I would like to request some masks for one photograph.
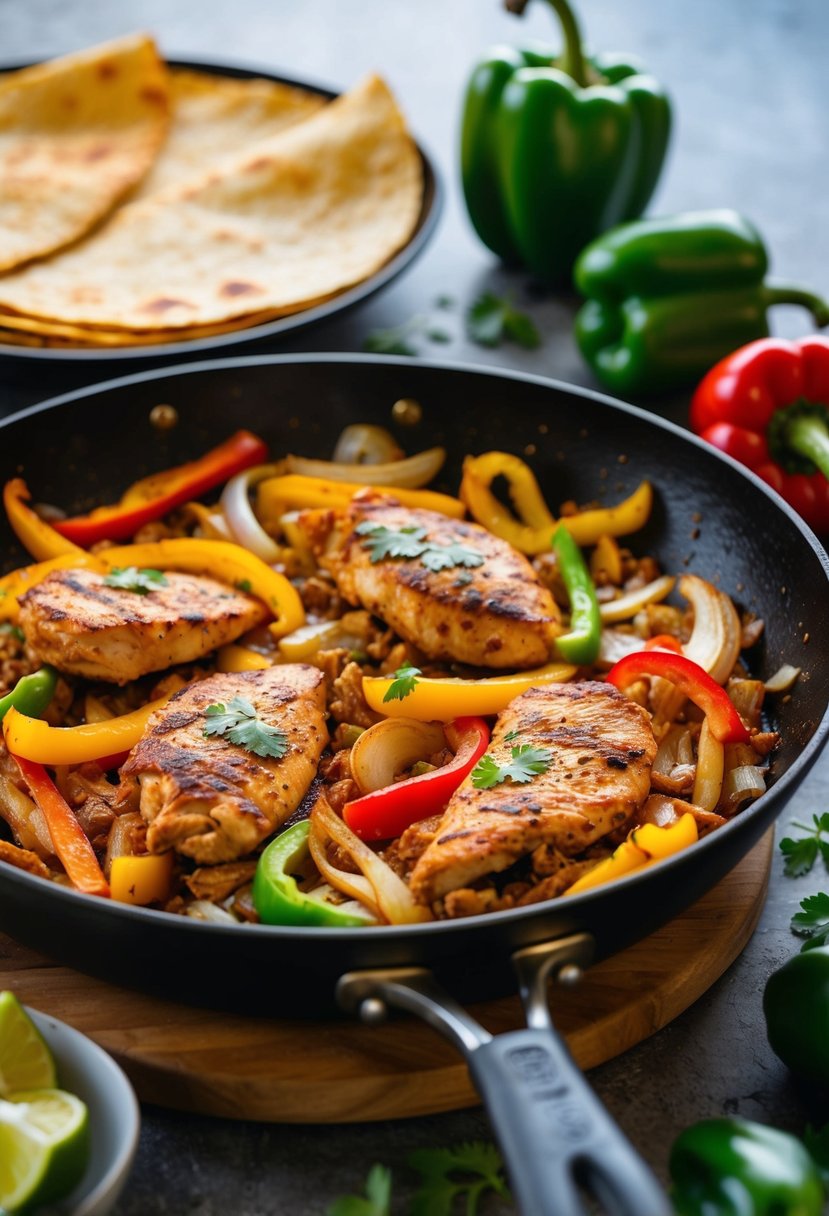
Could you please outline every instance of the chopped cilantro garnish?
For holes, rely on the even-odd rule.
[[[129,591],[142,595],[146,595],[159,588],[168,585],[168,580],[162,571],[153,569],[140,569],[134,566],[123,568],[113,567],[103,580],[106,586]]]
[[[250,579],[242,579],[237,581],[234,585],[237,590],[246,593],[251,593],[252,589],[252,584]]]
[[[288,750],[288,739],[286,733],[262,721],[253,705],[245,698],[236,695],[227,706],[221,703],[209,705],[205,711],[206,722],[203,732],[205,736],[224,736],[230,741],[261,757],[282,758]]]
[[[394,672],[394,678],[383,698],[384,703],[396,700],[402,700],[412,692],[419,681],[418,679],[422,674],[421,670],[411,665],[403,665]]]
[[[526,349],[534,349],[540,345],[540,335],[532,319],[526,314],[514,308],[510,300],[498,297],[493,292],[485,292],[474,302],[467,315],[467,335],[473,342],[488,347],[496,347],[505,339],[510,339]]]
[[[488,753],[483,756],[472,771],[471,778],[474,787],[480,789],[489,789],[508,780],[518,783],[528,783],[534,776],[546,772],[552,761],[552,754],[548,749],[535,747],[526,744],[511,747],[511,761],[501,765]]]
[[[483,564],[484,558],[480,553],[459,544],[440,545],[426,540],[426,529],[422,527],[404,527],[394,530],[367,520],[356,527],[357,533],[365,537],[362,543],[369,552],[372,565],[388,558],[410,560],[419,559],[423,565],[434,572],[459,566],[476,567]]]
[[[339,1197],[328,1207],[326,1216],[391,1216],[391,1195],[392,1175],[389,1169],[376,1163],[371,1169],[366,1180],[364,1196],[349,1195]]]
[[[517,739],[520,735],[520,730],[514,729],[507,733],[504,737],[504,742],[512,742]]]
[[[0,633],[4,633],[13,637],[20,642],[25,642],[25,636],[23,630],[18,626],[9,622],[2,622],[0,625]]]

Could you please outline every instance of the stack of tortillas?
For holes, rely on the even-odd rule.
[[[236,79],[166,68],[148,37],[135,36],[0,78],[0,342],[111,347],[172,341],[220,333],[305,309],[367,279],[408,242],[419,220],[423,188],[421,158],[387,86],[374,75],[329,104],[315,94],[266,80]]]

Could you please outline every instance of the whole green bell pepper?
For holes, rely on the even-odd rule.
[[[575,257],[588,241],[608,228],[642,213],[657,183],[667,147],[671,121],[669,101],[657,81],[632,61],[609,55],[585,58],[577,22],[567,0],[549,0],[560,19],[564,37],[564,50],[497,47],[474,69],[466,93],[462,129],[462,183],[469,216],[481,240],[504,260],[522,263],[537,275],[553,283],[568,280]],[[529,0],[507,0],[507,7],[520,14]]]
[[[776,1055],[798,1076],[817,1085],[829,1087],[829,946],[810,947],[808,941],[803,949],[769,977],[764,993],[763,1005],[769,1042]]]
[[[374,923],[368,912],[363,916],[340,910],[338,906],[301,889],[295,876],[307,862],[309,855],[308,839],[311,824],[306,820],[295,824],[273,840],[262,853],[255,872],[252,889],[253,902],[262,923],[274,925],[305,925],[331,927],[354,927]]]
[[[665,391],[695,382],[717,362],[738,347],[769,334],[767,308],[776,303],[798,303],[810,310],[819,326],[829,324],[829,304],[803,288],[766,283],[768,256],[761,236],[750,222],[731,209],[683,213],[621,225],[592,242],[580,255],[573,270],[576,287],[587,300],[575,318],[575,337],[585,359],[603,385],[619,395]]]
[[[764,1125],[736,1118],[716,1118],[697,1123],[680,1134],[670,1152],[669,1169],[674,1186],[671,1196],[679,1216],[823,1216],[824,1189],[818,1169],[803,1144],[793,1136]]]

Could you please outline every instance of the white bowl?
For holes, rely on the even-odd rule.
[[[138,1103],[131,1085],[118,1065],[95,1043],[66,1024],[28,1007],[28,1012],[48,1044],[56,1060],[59,1086],[79,1096],[88,1105],[91,1131],[91,1155],[84,1177],[71,1194],[58,1204],[49,1206],[49,1216],[104,1216],[112,1211],[127,1181],[138,1145],[140,1118]]]

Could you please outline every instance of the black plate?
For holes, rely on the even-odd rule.
[[[444,191],[437,169],[419,141],[417,145],[422,164],[424,185],[421,210],[415,229],[406,245],[383,266],[368,278],[323,303],[288,316],[221,335],[137,347],[82,349],[17,346],[0,342],[0,357],[79,363],[92,361],[116,364],[121,361],[178,361],[191,356],[202,356],[221,349],[280,337],[294,330],[314,325],[354,306],[389,284],[421,254],[435,231],[443,205]],[[238,79],[260,78],[306,90],[332,100],[341,94],[328,87],[312,82],[278,74],[268,69],[208,61],[175,58],[165,61],[171,66]],[[0,65],[0,74],[30,66],[30,61]]]
[[[763,616],[766,630],[751,659],[763,679],[787,662],[805,669],[789,700],[769,699],[782,740],[773,760],[773,784],[764,798],[696,846],[649,870],[572,898],[464,920],[406,927],[345,930],[206,925],[160,912],[103,902],[0,865],[0,928],[63,962],[119,982],[197,1002],[285,1014],[330,1011],[337,976],[354,967],[418,963],[431,966],[465,999],[504,994],[513,984],[508,964],[512,950],[577,930],[590,932],[603,956],[643,936],[692,903],[732,868],[765,831],[814,761],[829,732],[829,636],[824,625],[829,592],[829,560],[808,528],[756,478],[679,427],[599,395],[535,377],[386,357],[297,355],[225,360],[145,373],[65,395],[0,424],[0,481],[22,474],[36,498],[76,510],[115,499],[134,478],[192,457],[243,424],[260,433],[279,451],[328,456],[343,425],[357,420],[389,425],[393,401],[413,397],[424,407],[421,425],[397,435],[410,453],[441,441],[451,452],[442,487],[456,492],[462,454],[496,448],[529,453],[552,505],[567,499],[617,501],[648,476],[658,490],[651,520],[632,542],[638,552],[656,554],[668,572],[696,571]],[[161,401],[175,406],[181,419],[175,431],[159,433],[149,424],[150,409]],[[6,569],[24,560],[4,521],[0,526],[0,551]]]

